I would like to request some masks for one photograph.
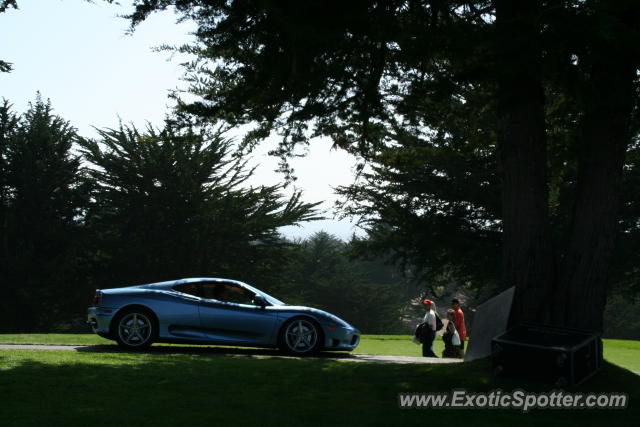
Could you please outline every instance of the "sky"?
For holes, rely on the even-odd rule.
[[[120,0],[120,5],[111,5],[97,0],[93,3],[80,0],[18,0],[19,9],[0,14],[0,59],[13,63],[12,73],[0,73],[0,98],[8,99],[17,113],[24,112],[39,90],[44,99],[50,99],[54,112],[72,124],[84,137],[96,137],[95,128],[115,128],[120,120],[142,127],[148,122],[159,127],[172,104],[168,97],[169,90],[184,87],[180,62],[186,59],[163,52],[153,51],[153,47],[164,44],[179,45],[193,40],[189,33],[196,27],[190,22],[176,24],[176,16],[171,10],[154,14],[131,34],[127,34],[128,22],[117,16],[131,11],[130,1]],[[303,199],[308,202],[324,202],[321,206],[328,220],[305,223],[300,227],[283,227],[280,231],[289,238],[305,238],[318,231],[324,230],[346,241],[354,232],[361,234],[350,220],[335,220],[332,207],[336,198],[332,188],[352,182],[355,159],[343,151],[331,150],[330,140],[319,140],[312,143],[307,157],[292,159],[297,178],[295,186],[303,191]],[[282,181],[282,176],[276,173],[277,161],[266,153],[275,146],[275,140],[268,140],[252,156],[250,165],[259,165],[251,185],[272,185]]]

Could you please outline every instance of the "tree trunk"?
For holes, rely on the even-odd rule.
[[[548,321],[546,301],[552,293],[554,273],[548,210],[547,163],[547,151],[544,121],[544,94],[541,79],[541,50],[539,44],[538,11],[538,0],[501,0],[496,2],[497,47],[498,51],[497,63],[498,91],[500,120],[498,137],[503,178],[503,278],[507,287],[516,286],[510,319],[511,324],[523,321]]]
[[[629,45],[623,32],[638,26],[639,7],[630,6],[615,10],[605,7],[605,11],[610,13],[608,23],[615,22],[609,28],[620,31],[612,33],[598,27],[595,32],[599,35],[607,34],[596,41],[593,51],[593,62],[589,68],[580,148],[578,190],[567,249],[561,267],[559,286],[554,299],[553,321],[558,324],[602,332],[603,312],[606,300],[607,277],[613,254],[621,191],[622,174],[626,149],[630,139],[630,125],[634,99],[634,80],[639,63],[636,46]],[[600,6],[618,6],[614,3],[601,2]]]
[[[541,78],[541,50],[538,44],[540,32],[536,25],[539,13],[538,2],[533,0],[522,1],[496,0],[496,20],[499,53],[498,64],[506,69],[498,72],[499,103],[502,122],[499,126],[503,175],[504,279],[507,286],[516,285],[516,290],[509,322],[534,321],[601,332],[606,298],[607,275],[613,253],[625,151],[630,138],[630,124],[634,103],[634,81],[639,62],[638,35],[640,8],[637,3],[606,0],[593,3],[597,16],[587,52],[580,60],[586,76],[587,88],[583,93],[584,108],[580,152],[577,194],[569,237],[562,259],[554,261],[548,213],[547,162],[544,119],[544,103]],[[557,279],[554,265],[560,265]]]

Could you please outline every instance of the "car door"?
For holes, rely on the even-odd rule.
[[[199,307],[202,330],[206,338],[222,343],[254,345],[270,345],[275,344],[275,330],[277,315],[267,308],[260,307],[251,303],[254,293],[238,284],[232,282],[219,281],[201,283],[202,297]]]
[[[205,337],[202,332],[199,314],[199,304],[201,300],[199,296],[199,287],[197,283],[179,283],[172,288],[173,293],[170,302],[163,304],[161,308],[164,323],[161,327],[161,336],[200,339]],[[167,335],[162,330],[163,326],[166,327]]]

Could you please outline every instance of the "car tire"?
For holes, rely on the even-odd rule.
[[[323,336],[321,328],[314,320],[303,317],[288,320],[281,329],[279,337],[279,348],[285,353],[298,356],[305,356],[313,354],[320,350],[322,346]]]
[[[143,308],[130,308],[124,310],[118,314],[114,320],[114,329],[113,334],[115,339],[120,346],[127,349],[144,349],[149,347],[155,339],[158,331],[157,324],[155,317],[151,311]]]

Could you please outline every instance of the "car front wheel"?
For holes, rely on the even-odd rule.
[[[309,355],[315,352],[320,348],[322,335],[319,327],[313,321],[302,318],[298,318],[290,321],[286,324],[282,331],[280,339],[280,345],[281,349],[288,353],[301,356]]]
[[[139,349],[148,347],[152,343],[156,332],[154,322],[151,314],[144,310],[136,309],[132,309],[124,312],[119,316],[116,322],[116,330],[115,332],[116,340],[121,347],[132,349]]]

